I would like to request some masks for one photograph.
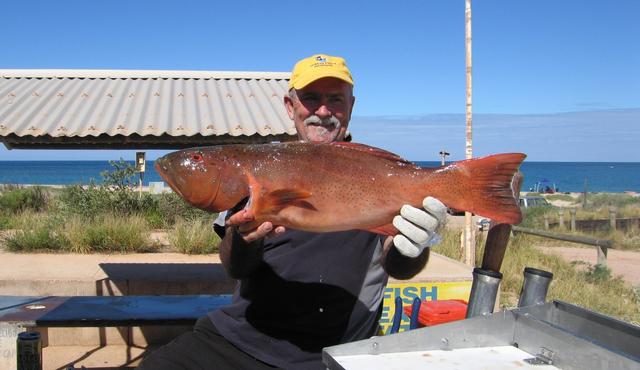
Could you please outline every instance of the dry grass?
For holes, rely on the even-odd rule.
[[[616,318],[636,324],[640,324],[640,297],[637,290],[619,278],[611,278],[610,275],[599,273],[596,269],[579,270],[573,265],[554,255],[547,255],[533,247],[534,239],[526,235],[517,235],[510,240],[502,266],[503,280],[501,284],[500,306],[504,308],[512,308],[516,306],[524,278],[523,273],[525,267],[532,267],[552,272],[554,276],[547,298],[551,300],[557,299],[581,306]],[[443,245],[433,248],[435,252],[444,254],[460,261],[460,236],[457,232],[443,233]],[[477,253],[478,265],[484,251],[484,242],[479,240]]]
[[[169,239],[171,243],[179,252],[189,254],[208,254],[217,252],[220,239],[217,234],[213,231],[212,224],[206,220],[199,219],[195,220],[184,220],[180,219],[176,221],[173,229],[169,232]]]
[[[444,255],[451,258],[459,261],[463,261],[463,252],[461,248],[461,230],[443,229],[437,233],[442,237],[441,242],[431,248],[431,250],[439,254]]]
[[[8,250],[18,252],[70,252],[74,253],[117,252],[144,252],[152,250],[158,247],[149,238],[149,228],[145,220],[139,216],[119,216],[104,214],[90,220],[75,216],[65,219],[53,217],[50,213],[45,213],[26,211],[15,216],[12,220],[13,231],[6,233],[3,243]]]
[[[76,253],[115,252],[125,253],[134,252],[149,252],[159,247],[149,239],[149,226],[143,217],[135,215],[125,217],[107,214],[97,216],[94,220],[88,221],[78,216],[70,217],[67,221],[63,232],[69,241],[69,246],[67,251]]]
[[[58,230],[60,224],[60,220],[46,213],[25,210],[13,216],[11,222],[11,231],[5,233],[1,240],[7,250],[15,252],[53,252],[63,250],[68,246],[68,242]]]

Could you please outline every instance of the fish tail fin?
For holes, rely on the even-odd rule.
[[[462,184],[461,191],[451,195],[450,201],[445,203],[454,208],[467,211],[490,218],[498,223],[517,224],[521,222],[522,216],[517,200],[517,193],[518,189],[514,189],[514,177],[526,155],[521,153],[505,153],[457,162],[452,166],[456,175],[456,183]]]

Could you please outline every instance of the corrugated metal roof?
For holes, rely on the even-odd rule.
[[[229,142],[229,136],[241,141],[243,137],[260,137],[266,141],[270,138],[296,137],[295,127],[284,109],[283,96],[287,93],[289,73],[265,72],[150,71],[100,70],[0,70],[0,140],[7,142],[25,139],[32,143],[51,141],[75,143],[90,143],[105,137],[134,137],[148,138],[152,141],[164,137],[169,144],[171,137],[197,137],[211,143],[213,139],[220,138],[222,142]]]

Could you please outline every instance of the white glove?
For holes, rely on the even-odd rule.
[[[428,197],[423,200],[423,210],[405,204],[400,211],[400,215],[394,217],[393,222],[393,226],[400,232],[392,239],[397,250],[403,255],[409,257],[414,258],[420,255],[424,249],[439,242],[440,238],[435,232],[446,217],[446,206],[438,200],[432,197]]]

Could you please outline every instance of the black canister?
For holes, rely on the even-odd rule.
[[[40,332],[23,332],[18,334],[17,343],[17,370],[42,370],[42,352],[40,336]]]

